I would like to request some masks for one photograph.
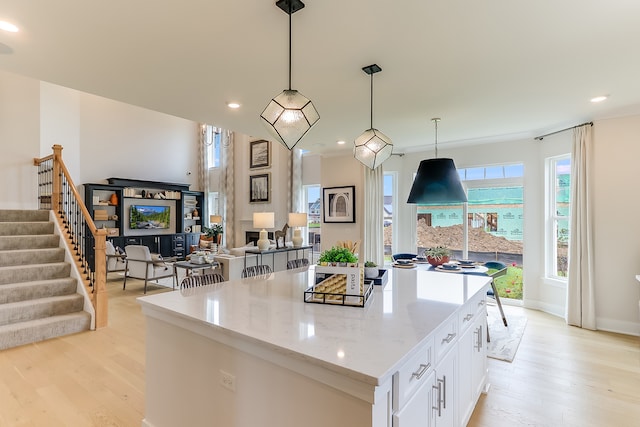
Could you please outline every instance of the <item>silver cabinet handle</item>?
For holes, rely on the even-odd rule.
[[[467,314],[464,318],[464,319],[462,320],[467,321],[471,320],[474,316],[473,314]]]
[[[444,338],[442,339],[442,343],[449,343],[455,338],[456,334],[454,333],[449,333],[446,338]]]
[[[447,376],[443,375],[443,379],[442,381],[443,387],[442,394],[443,402],[443,406],[446,410],[446,377]]]
[[[482,306],[485,305],[485,300],[482,300],[478,302],[478,306]]]
[[[474,344],[474,348],[479,352],[481,351],[482,347],[482,337],[483,335],[482,330],[482,326],[480,325],[474,332],[477,338],[477,342]]]
[[[422,378],[422,377],[427,371],[431,366],[431,363],[427,363],[429,364],[420,364],[420,367],[418,371],[412,373],[412,377],[416,377],[418,380]]]
[[[442,417],[441,416],[442,405],[441,407],[442,399],[442,388],[443,380],[437,379],[437,386],[432,386],[432,388],[438,391],[437,396],[437,406],[432,406],[432,410],[433,409],[438,411],[438,417]]]

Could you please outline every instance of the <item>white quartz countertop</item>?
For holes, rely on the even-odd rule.
[[[425,271],[421,269],[389,269],[389,279],[385,287],[376,286],[371,299],[364,308],[358,307],[315,304],[303,302],[303,291],[313,283],[313,267],[306,271],[294,270],[275,273],[267,279],[245,279],[138,298],[146,315],[154,317],[161,313],[164,319],[168,315],[206,325],[238,340],[249,340],[279,352],[365,382],[376,385],[387,379],[402,361],[425,341],[435,329],[456,312],[459,307],[489,284],[490,277]]]

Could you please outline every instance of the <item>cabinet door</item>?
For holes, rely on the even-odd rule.
[[[461,337],[458,345],[459,357],[458,392],[458,400],[460,411],[460,415],[463,421],[469,418],[474,408],[472,382],[475,368],[474,357],[475,345],[476,343],[474,339],[475,335],[475,326],[473,322]]]
[[[172,257],[173,255],[173,242],[172,235],[165,235],[163,236],[159,236],[160,248],[159,253],[164,257]]]
[[[417,426],[424,427],[431,427],[431,401],[432,385],[434,382],[434,373],[431,374],[422,385],[409,400],[403,408],[393,415],[393,427],[413,427]]]
[[[483,390],[486,382],[487,368],[487,349],[486,330],[487,326],[486,321],[486,311],[482,310],[473,326],[472,364],[472,377],[471,381],[473,405],[472,410],[480,394]]]
[[[457,392],[457,364],[458,352],[454,349],[445,356],[437,366],[432,391],[432,426],[441,427],[455,427],[457,418],[455,396]]]

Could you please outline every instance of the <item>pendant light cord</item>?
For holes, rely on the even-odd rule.
[[[292,67],[292,13],[293,15],[292,8],[292,4],[290,1],[289,8],[289,89],[290,91],[292,87],[291,83]]]
[[[370,94],[370,121],[371,123],[370,128],[373,129],[373,73],[371,74],[371,78],[370,87],[371,85]]]
[[[439,119],[433,119],[433,120],[435,123],[435,158],[438,158],[438,123]]]

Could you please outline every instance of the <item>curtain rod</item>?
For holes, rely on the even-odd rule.
[[[565,131],[574,129],[582,126],[589,125],[593,126],[593,122],[587,122],[571,127],[560,130],[546,134],[539,136],[534,138],[534,140],[542,140],[546,137],[560,133]]]

